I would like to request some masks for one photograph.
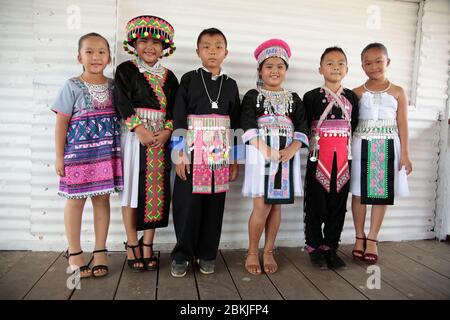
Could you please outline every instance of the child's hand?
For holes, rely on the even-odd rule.
[[[188,180],[187,179],[187,174],[190,174],[190,166],[189,162],[187,158],[183,152],[180,152],[179,155],[179,160],[178,158],[179,163],[176,164],[176,173],[179,178],[184,181]]]
[[[399,167],[398,170],[401,170],[403,166],[404,166],[406,170],[406,174],[409,175],[412,171],[412,163],[409,158],[408,156],[401,156],[399,163]]]
[[[151,145],[154,141],[154,134],[143,126],[144,125],[139,125],[139,126],[135,128],[135,131],[138,136],[138,138],[142,145]]]
[[[237,162],[235,162],[230,165],[229,181],[233,181],[237,178],[239,171],[239,167]]]
[[[286,148],[279,151],[280,156],[280,160],[282,163],[286,163],[287,162],[294,157],[295,153],[301,148],[302,144],[298,141],[294,141],[290,146]]]
[[[63,158],[57,158],[55,162],[55,170],[58,176],[63,177],[65,176],[64,162]]]
[[[280,156],[280,161],[283,163],[285,163],[289,161],[295,154],[297,150],[293,148],[289,147],[288,148],[280,150],[279,152]]]
[[[172,132],[168,129],[164,129],[154,133],[154,142],[149,146],[152,148],[159,148],[163,146],[167,141],[170,137]]]
[[[280,156],[279,151],[268,146],[264,148],[263,147],[262,151],[264,158],[269,161],[278,161],[280,160]]]

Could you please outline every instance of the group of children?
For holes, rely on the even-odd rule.
[[[183,277],[194,258],[203,274],[213,274],[220,240],[226,193],[230,182],[238,176],[238,160],[234,151],[236,129],[243,129],[242,141],[245,145],[245,176],[242,194],[253,199],[253,208],[249,221],[249,245],[245,263],[246,270],[251,274],[274,273],[278,268],[274,255],[275,242],[281,219],[281,205],[294,203],[294,197],[303,195],[300,148],[309,148],[305,179],[304,216],[306,247],[312,263],[320,269],[345,267],[345,262],[336,254],[344,222],[348,192],[353,193],[352,206],[356,235],[353,257],[371,263],[378,262],[377,238],[387,205],[393,204],[394,196],[408,195],[406,176],[412,169],[408,154],[407,101],[403,89],[390,83],[385,74],[390,61],[385,47],[378,43],[369,44],[361,54],[362,66],[369,79],[354,91],[343,88],[341,82],[348,72],[346,53],[339,47],[328,47],[321,56],[319,72],[324,76],[324,85],[306,93],[302,100],[297,93],[282,88],[292,52],[287,43],[278,39],[265,40],[254,52],[258,75],[257,87],[246,93],[241,104],[236,83],[221,66],[228,53],[226,37],[219,29],[204,29],[197,38],[197,51],[202,66],[183,75],[179,83],[173,72],[161,65],[160,59],[175,52],[173,27],[164,19],[154,16],[138,16],[127,23],[124,50],[136,57],[117,66],[114,81],[105,77],[102,72],[112,60],[107,40],[99,34],[91,33],[79,38],[78,60],[83,66],[83,74],[67,80],[53,105],[56,116],[56,171],[60,178],[59,193],[67,198],[64,218],[69,247],[65,254],[71,266],[80,272],[81,277],[100,277],[108,274],[106,242],[109,224],[109,194],[120,191],[123,220],[127,237],[125,244],[128,265],[132,271],[157,270],[159,261],[152,252],[155,229],[167,226],[171,200],[177,242],[171,253],[171,274],[175,277]],[[83,207],[88,196],[92,201],[94,211],[95,245],[92,268],[86,265],[81,254],[80,236]],[[370,231],[366,237],[364,226],[367,204],[373,205]],[[265,237],[261,268],[258,245],[264,230]],[[173,162],[176,174],[172,195],[170,179]],[[143,236],[138,240],[137,231],[143,231]]]

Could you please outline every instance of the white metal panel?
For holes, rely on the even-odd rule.
[[[224,66],[230,75],[236,79],[242,95],[255,85],[256,69],[252,54],[255,47],[269,37],[280,37],[289,42],[293,51],[286,87],[301,94],[323,83],[317,71],[320,55],[326,46],[341,45],[347,53],[350,69],[344,84],[350,88],[360,84],[365,78],[360,66],[360,52],[367,43],[374,41],[384,42],[390,51],[391,60],[390,79],[404,87],[409,94],[412,81],[418,3],[391,1],[346,1],[337,5],[333,0],[308,1],[280,0],[275,7],[272,1],[183,1],[166,0],[163,5],[155,6],[154,1],[122,0],[117,4],[115,0],[87,1],[66,1],[46,0],[15,4],[0,0],[1,8],[0,33],[4,46],[0,49],[1,61],[0,80],[0,147],[0,220],[0,249],[18,248],[40,250],[63,249],[66,243],[63,221],[64,200],[56,195],[58,181],[53,169],[54,149],[54,117],[48,108],[65,79],[80,73],[81,69],[76,63],[77,40],[82,34],[92,31],[98,32],[107,37],[113,48],[117,46],[117,64],[129,58],[122,50],[125,22],[134,16],[149,13],[166,18],[174,25],[177,50],[173,56],[162,61],[179,76],[200,64],[195,52],[197,34],[203,29],[215,25],[227,34],[229,55]],[[436,112],[429,112],[418,104],[418,110],[410,113],[411,156],[415,170],[410,179],[412,198],[396,200],[397,205],[389,209],[381,235],[381,239],[420,239],[432,236],[435,201],[439,131]],[[247,245],[247,224],[252,205],[251,200],[240,195],[243,176],[243,167],[227,198],[221,246],[241,248]],[[302,199],[298,198],[296,204],[283,207],[283,218],[277,245],[303,245],[303,224]],[[125,237],[122,224],[118,197],[113,195],[111,203],[111,224],[108,245],[110,249],[118,249]],[[88,202],[84,217],[82,235],[83,244],[87,250],[93,247],[92,209]],[[169,228],[158,229],[156,240],[157,249],[170,249],[175,241],[173,226],[170,220]],[[80,29],[67,29],[67,21],[72,14],[66,10],[72,5],[78,6],[81,12]],[[343,242],[350,242],[354,236],[350,210],[344,227]],[[9,39],[12,32],[30,40],[18,43]],[[429,64],[430,72],[441,71],[446,64]],[[11,26],[10,21],[33,21],[25,26]],[[372,24],[376,12],[380,13],[380,24]],[[112,67],[105,74],[111,75]]]
[[[449,72],[450,50],[450,1],[446,0],[431,0],[425,2],[422,31],[422,46],[420,52],[419,76],[417,95],[417,106],[419,110],[428,109],[433,109],[440,113],[441,117],[439,144],[439,167],[437,181],[437,193],[435,227],[437,237],[444,239],[450,232],[446,225],[450,226],[450,195],[449,176],[450,172],[449,163],[449,159],[447,158],[449,138],[448,132],[449,106]]]
[[[17,239],[30,240],[30,230],[31,158],[30,135],[33,117],[33,71],[32,67],[33,61],[33,27],[32,23],[33,18],[32,1],[13,2],[0,0],[0,37],[2,44],[0,48],[0,156],[1,160],[0,171],[0,242],[5,243],[9,247],[13,246]]]

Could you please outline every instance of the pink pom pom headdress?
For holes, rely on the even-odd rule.
[[[265,41],[256,48],[254,52],[255,59],[257,60],[259,66],[265,60],[272,57],[278,57],[284,60],[289,65],[289,59],[291,55],[291,51],[289,45],[284,41],[280,39],[270,39]]]

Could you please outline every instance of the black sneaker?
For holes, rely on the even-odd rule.
[[[321,270],[326,270],[327,268],[327,262],[324,256],[321,251],[322,250],[317,249],[309,253],[310,260],[313,265]]]
[[[186,274],[189,263],[188,261],[177,262],[174,260],[173,259],[171,266],[171,275],[178,278],[180,277],[184,277]]]
[[[347,266],[346,265],[344,261],[337,255],[336,250],[332,249],[321,252],[325,258],[328,266],[328,268],[335,269],[346,269]]]
[[[214,273],[215,265],[215,260],[208,260],[198,259],[197,262],[199,266],[200,272],[204,274],[210,274]]]

